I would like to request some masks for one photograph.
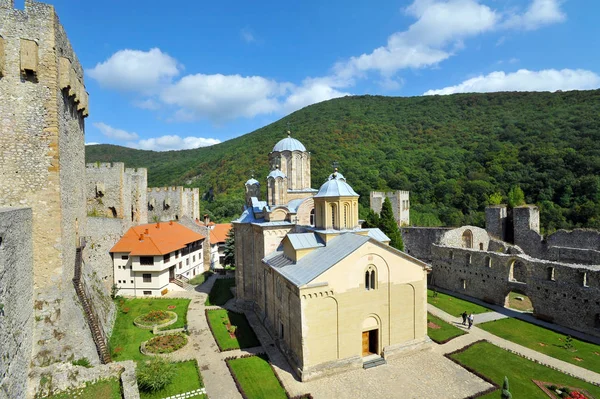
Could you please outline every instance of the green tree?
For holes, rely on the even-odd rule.
[[[235,238],[234,229],[233,227],[229,230],[224,246],[224,265],[229,266],[235,267]]]
[[[513,186],[510,190],[508,194],[508,205],[512,208],[526,204],[525,200],[525,196],[523,190],[518,186]]]
[[[497,192],[493,192],[488,198],[488,201],[487,201],[489,205],[500,205],[502,202],[502,198],[503,200],[501,193]]]
[[[378,228],[380,223],[380,216],[371,209],[368,209],[366,216],[362,225],[362,227],[367,228]]]
[[[380,214],[379,224],[379,228],[390,238],[390,246],[400,250],[404,250],[404,248],[401,234],[394,216],[392,206],[390,200],[386,197],[384,200]]]
[[[507,376],[505,376],[504,379],[501,395],[501,398],[504,399],[510,399],[512,398],[512,394],[509,391],[509,384]]]

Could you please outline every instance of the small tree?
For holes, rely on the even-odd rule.
[[[371,209],[368,209],[365,219],[362,225],[363,228],[378,228],[380,223],[380,218],[378,214]]]
[[[491,205],[500,205],[502,202],[502,194],[498,192],[495,192],[488,197],[488,204]]]
[[[526,204],[525,200],[525,196],[523,190],[518,186],[513,186],[509,192],[508,195],[508,205],[512,208]]]
[[[120,291],[120,287],[115,283],[113,283],[113,284],[111,287],[111,294],[110,294],[112,299],[114,300],[117,296],[119,291]]]
[[[175,375],[175,371],[173,365],[162,357],[154,357],[150,360],[139,364],[137,368],[137,379],[140,390],[147,392],[155,392],[162,389],[171,382]]]
[[[510,399],[512,398],[512,394],[509,391],[509,384],[507,376],[505,376],[504,379],[501,396],[502,399]]]
[[[574,348],[573,343],[572,337],[569,335],[567,335],[565,339],[565,341],[564,348],[567,350],[573,351]]]
[[[390,200],[386,197],[384,200],[380,214],[379,227],[390,239],[390,246],[400,250],[404,250],[404,248],[401,234],[394,216],[392,206]]]
[[[234,229],[233,227],[229,230],[224,246],[224,265],[229,266],[235,267],[235,236]]]

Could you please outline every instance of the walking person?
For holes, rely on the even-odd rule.
[[[462,317],[462,321],[463,319],[462,325],[466,325],[466,323],[468,315],[466,311],[464,311],[461,315]]]
[[[472,326],[474,321],[474,317],[473,313],[470,313],[468,316],[468,328],[469,330]]]

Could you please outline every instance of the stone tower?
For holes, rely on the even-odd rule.
[[[370,206],[373,211],[379,214],[381,210],[385,197],[389,198],[392,205],[393,212],[398,226],[408,226],[410,223],[410,204],[409,191],[404,191],[399,190],[392,192],[376,192],[374,191],[370,193]]]
[[[84,236],[86,227],[85,173],[84,120],[88,113],[88,95],[84,87],[83,70],[59,21],[53,6],[26,0],[24,10],[15,10],[13,0],[0,0],[0,135],[0,207],[20,206],[32,208],[33,276],[36,316],[32,365],[46,365],[69,357],[75,350],[77,358],[86,357],[96,364],[99,359],[82,311],[76,303],[72,279],[74,275],[76,252],[80,238]],[[51,322],[38,321],[38,316]],[[55,337],[62,334],[63,338],[58,341]]]

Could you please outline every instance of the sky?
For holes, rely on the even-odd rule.
[[[90,96],[90,115],[86,120],[86,143],[106,143],[159,151],[193,148],[215,144],[253,131],[310,104],[342,96],[363,94],[397,96],[442,95],[463,92],[580,90],[600,88],[600,54],[598,50],[600,2],[596,0],[457,0],[371,1],[305,0],[296,2],[274,1],[230,1],[224,2],[181,0],[174,2],[105,0],[98,2],[63,0],[43,0],[54,5],[85,72],[85,84]]]

